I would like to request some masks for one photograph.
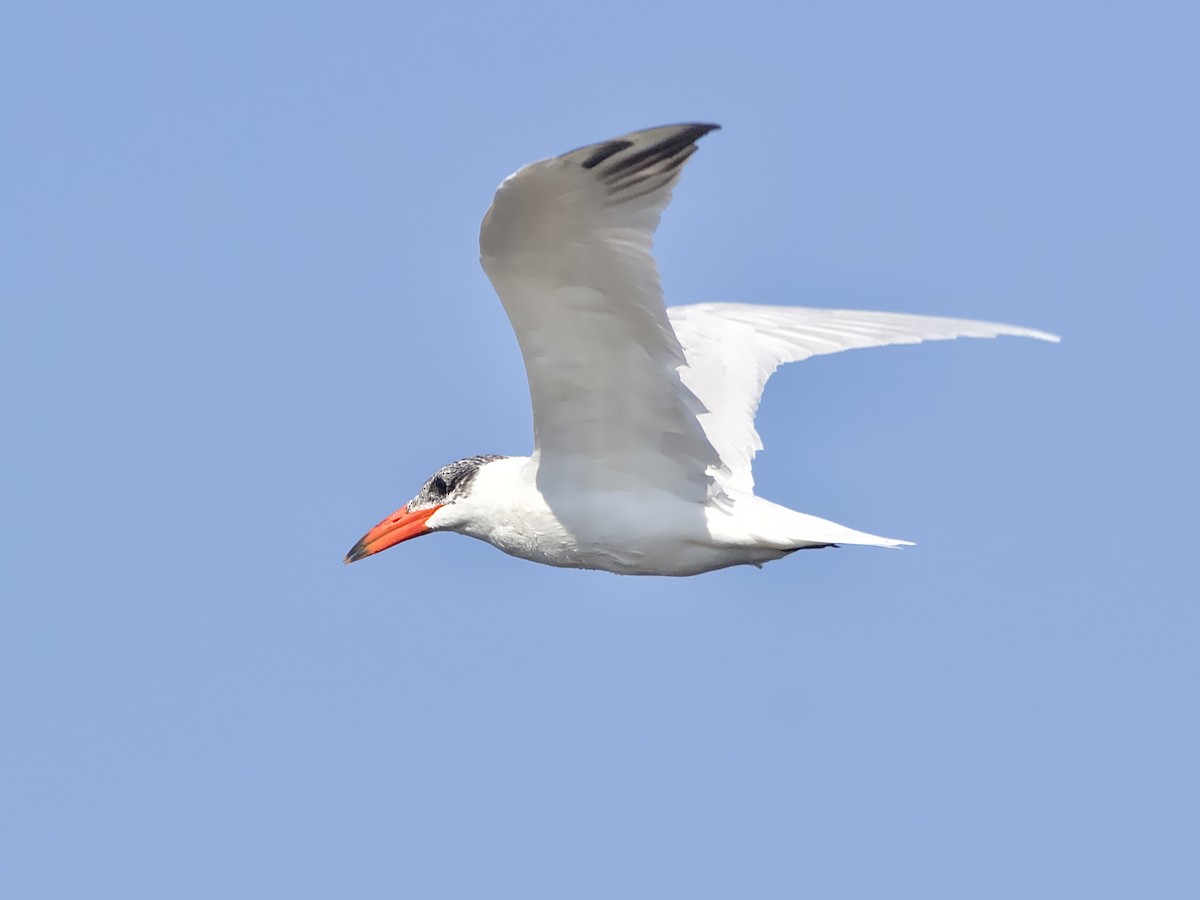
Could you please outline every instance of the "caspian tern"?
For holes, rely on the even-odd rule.
[[[481,263],[506,309],[523,355],[532,399],[534,446],[531,457],[475,456],[448,464],[432,475],[414,498],[365,534],[345,557],[349,563],[426,533],[449,530],[480,539],[513,556],[554,566],[596,569],[623,574],[686,576],[745,563],[758,566],[801,549],[848,544],[893,547],[909,542],[871,535],[755,497],[750,465],[761,443],[753,422],[765,383],[780,364],[850,349],[956,338],[1007,335],[1058,341],[1043,331],[979,321],[878,312],[718,303],[665,307],[651,247],[656,227],[696,141],[719,126],[709,124],[681,124],[643,130],[528,165],[504,180],[480,226]]]

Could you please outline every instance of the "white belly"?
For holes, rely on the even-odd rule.
[[[726,513],[664,493],[648,492],[608,492],[545,497],[534,489],[506,496],[503,508],[498,505],[489,515],[478,517],[461,531],[518,558],[560,567],[597,569],[622,574],[687,576],[739,564],[758,564],[787,555],[784,549],[740,545],[715,537],[712,519],[729,517]]]

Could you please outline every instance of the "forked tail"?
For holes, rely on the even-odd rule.
[[[846,544],[894,548],[913,545],[911,541],[889,538],[864,532],[821,518],[789,509],[758,497],[750,497],[737,500],[739,525],[751,534],[758,545],[781,549],[802,549],[810,547]]]

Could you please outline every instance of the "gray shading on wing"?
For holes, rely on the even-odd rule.
[[[682,124],[644,130],[526,166],[502,183],[480,229],[481,261],[507,312],[524,357],[532,401],[539,486],[570,483],[578,490],[665,489],[688,498],[704,500],[716,490],[711,472],[721,467],[721,459],[696,418],[705,409],[679,376],[686,359],[665,310],[657,269],[651,253],[654,231],[697,140],[718,126],[707,124]]]

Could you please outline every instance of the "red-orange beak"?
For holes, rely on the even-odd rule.
[[[344,559],[345,564],[351,563],[428,532],[426,520],[441,507],[436,506],[411,512],[404,508],[399,509],[370,530],[353,546]]]

